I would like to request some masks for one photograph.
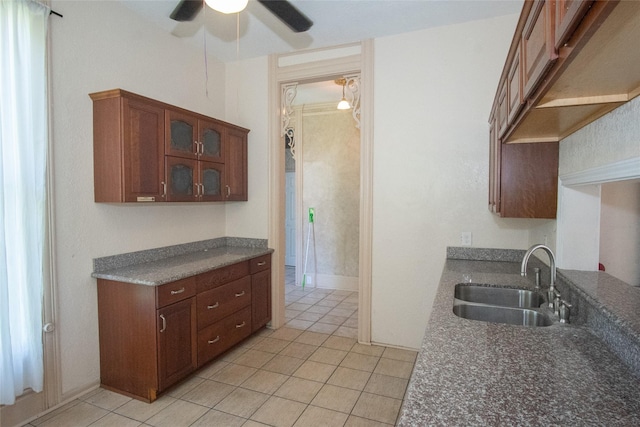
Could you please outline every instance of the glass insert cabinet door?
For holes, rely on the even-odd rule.
[[[224,169],[224,164],[200,161],[199,163],[200,169],[200,181],[201,185],[200,189],[201,201],[224,201],[223,185]]]
[[[204,160],[212,162],[224,163],[224,146],[223,141],[224,129],[221,125],[214,122],[199,120],[198,123],[198,141],[200,145],[200,152],[199,156],[200,160]]]
[[[194,201],[198,200],[197,184],[195,181],[197,169],[197,161],[192,159],[188,159],[169,156],[166,156],[167,190],[167,201]]]
[[[165,154],[167,155],[194,159],[198,157],[199,146],[197,140],[198,121],[196,117],[176,111],[170,110],[165,110]]]

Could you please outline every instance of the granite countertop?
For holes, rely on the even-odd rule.
[[[162,248],[134,253],[94,259],[94,271],[91,276],[95,278],[152,286],[157,286],[247,260],[274,252],[266,246],[266,241],[255,245],[255,240],[245,239],[237,239],[230,242],[223,238],[166,248]],[[245,240],[250,240],[250,244],[246,244]]]
[[[474,321],[457,317],[452,313],[454,286],[458,283],[468,282],[532,288],[532,277],[520,277],[520,262],[447,259],[422,344],[403,404],[398,426],[451,425],[640,425],[640,379],[586,326],[555,322],[552,326],[535,328]]]

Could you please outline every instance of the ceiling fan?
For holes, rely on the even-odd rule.
[[[308,30],[314,23],[287,0],[257,0],[284,23],[294,32],[303,32]],[[192,21],[203,6],[203,0],[181,0],[170,16],[172,20],[181,21]]]

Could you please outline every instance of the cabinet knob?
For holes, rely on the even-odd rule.
[[[266,261],[260,261],[262,262],[258,262],[257,265],[258,266],[262,266],[266,265]]]
[[[208,305],[207,308],[208,309],[214,309],[218,307],[219,306],[219,302],[216,302],[216,303],[212,305]]]
[[[240,297],[245,295],[245,291],[241,291],[243,292],[237,293],[236,292],[235,297]]]
[[[183,286],[181,289],[175,290],[171,290],[171,295],[175,295],[180,294],[184,292],[185,292],[185,288]]]
[[[229,197],[231,193],[231,189],[229,185],[224,186],[226,187],[227,197]]]
[[[240,324],[236,324],[236,328],[241,328],[245,326],[246,324],[246,322],[244,321]]]
[[[220,340],[220,336],[215,336],[217,337],[212,340],[208,340],[208,344],[213,344],[219,341]]]

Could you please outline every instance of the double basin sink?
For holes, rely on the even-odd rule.
[[[553,325],[554,321],[539,307],[545,304],[545,298],[539,293],[534,291],[522,289],[497,287],[489,285],[485,285],[465,283],[455,284],[453,313],[459,317],[472,320],[533,327]]]

